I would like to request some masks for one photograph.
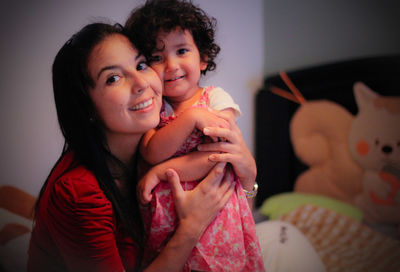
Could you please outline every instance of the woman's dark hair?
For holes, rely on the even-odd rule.
[[[56,56],[52,68],[53,89],[59,125],[65,140],[62,155],[71,150],[78,162],[65,171],[82,164],[95,175],[100,187],[111,202],[116,214],[118,222],[122,223],[124,228],[132,237],[139,248],[143,247],[144,234],[142,221],[136,196],[136,161],[131,166],[126,166],[110,153],[106,140],[103,124],[97,117],[95,107],[89,95],[89,88],[94,86],[94,82],[88,71],[88,60],[93,48],[110,35],[117,34],[124,34],[122,26],[118,24],[114,25],[103,23],[93,23],[84,27],[65,43]],[[130,179],[131,189],[130,198],[123,198],[114,181],[115,178],[121,178],[121,174],[126,178]],[[118,176],[110,171],[110,164],[119,169]],[[47,184],[50,174],[41,190],[36,208]]]
[[[216,19],[207,15],[203,10],[193,4],[189,1],[181,0],[148,0],[144,5],[133,10],[126,22],[125,26],[128,36],[136,46],[148,59],[156,48],[157,39],[157,35],[162,31],[167,33],[177,28],[190,31],[200,54],[202,60],[207,62],[207,68],[201,72],[204,76],[207,71],[213,71],[216,67],[215,59],[221,48],[216,44],[214,39],[216,23]]]

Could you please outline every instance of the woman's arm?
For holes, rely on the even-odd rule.
[[[206,109],[200,108],[190,108],[181,113],[178,117],[167,125],[157,130],[153,129],[145,134],[141,142],[140,151],[145,160],[152,165],[159,163],[171,157],[178,149],[195,128],[201,130],[205,127],[211,126],[228,128],[229,124],[227,121],[211,112]]]
[[[171,186],[175,201],[175,205],[179,219],[179,224],[177,230],[159,255],[145,271],[181,271],[191,252],[194,247],[207,227],[215,217],[219,211],[226,203],[234,191],[234,185],[231,171],[224,175],[225,163],[218,163],[212,170],[208,176],[191,191],[184,191],[181,186],[179,178],[176,172],[169,168],[166,173],[168,180]]]
[[[29,271],[40,271],[39,266],[44,254],[56,249],[56,255],[62,259],[52,260],[59,265],[63,264],[71,271],[123,271],[123,265],[115,236],[115,216],[112,205],[99,187],[96,179],[89,172],[74,169],[47,188],[49,195],[41,199],[40,207],[36,215],[36,223],[32,235],[31,247],[33,251],[30,257]],[[45,265],[54,264],[50,261],[46,261]]]

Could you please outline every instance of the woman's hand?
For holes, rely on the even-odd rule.
[[[201,131],[206,127],[216,127],[229,129],[230,125],[229,121],[222,117],[218,115],[215,111],[208,109],[197,107],[193,107],[184,111],[182,114],[195,121],[195,128],[196,128]],[[218,139],[213,137],[211,137],[214,142],[218,141]]]
[[[202,180],[192,191],[184,191],[181,185],[180,180],[176,172],[172,169],[168,169],[166,173],[169,182],[171,186],[175,201],[175,206],[181,226],[185,227],[191,234],[198,238],[199,238],[205,229],[215,217],[220,210],[226,203],[232,194],[234,190],[233,174],[229,167],[224,170],[226,163],[218,163],[210,172],[207,177]]]
[[[185,263],[189,257],[194,247],[207,227],[227,202],[234,191],[234,182],[232,182],[232,171],[227,169],[225,177],[224,176],[226,163],[218,163],[202,181],[191,191],[184,191],[181,185],[179,175],[172,169],[168,169],[166,172],[167,179],[171,186],[174,197],[175,206],[179,220],[179,225],[171,238],[158,256],[145,271],[181,271]]]
[[[242,136],[241,132],[235,121],[234,116],[223,112],[215,112],[215,114],[228,121],[230,125],[230,129],[217,127],[207,127],[202,130],[204,134],[213,138],[219,138],[225,140],[213,143],[202,144],[198,146],[198,151],[206,151],[219,152],[219,153],[210,155],[208,160],[216,162],[228,162],[232,164],[236,175],[238,176],[244,189],[248,190],[252,190],[257,174],[257,170],[255,161]]]

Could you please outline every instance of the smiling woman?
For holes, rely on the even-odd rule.
[[[124,35],[122,26],[95,23],[86,26],[65,43],[58,53],[53,64],[53,88],[59,124],[65,140],[63,151],[42,188],[36,205],[35,222],[29,248],[28,271],[135,271],[139,269],[145,237],[142,220],[136,196],[137,147],[143,134],[158,124],[161,104],[161,83],[159,77],[147,64],[145,59]],[[223,178],[224,163],[219,163],[203,181],[199,188],[190,192],[183,192],[177,172],[166,168],[166,178],[172,185],[179,213],[180,226],[161,253],[145,271],[175,271],[180,270],[203,232],[232,194],[231,183]]]
[[[94,104],[98,116],[105,129],[108,145],[112,154],[122,158],[124,163],[129,163],[129,160],[132,156],[132,150],[135,150],[142,133],[156,126],[159,121],[159,110],[161,106],[161,96],[162,88],[160,79],[154,71],[147,66],[146,59],[134,48],[126,37],[120,34],[115,34],[108,37],[95,47],[89,56],[88,69],[91,78],[95,78],[94,86],[89,89],[89,94]]]

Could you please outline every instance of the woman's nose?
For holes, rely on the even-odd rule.
[[[145,91],[149,86],[149,84],[147,80],[145,79],[143,75],[139,74],[136,73],[133,77],[132,75],[133,84],[132,85],[132,92],[139,94]]]

